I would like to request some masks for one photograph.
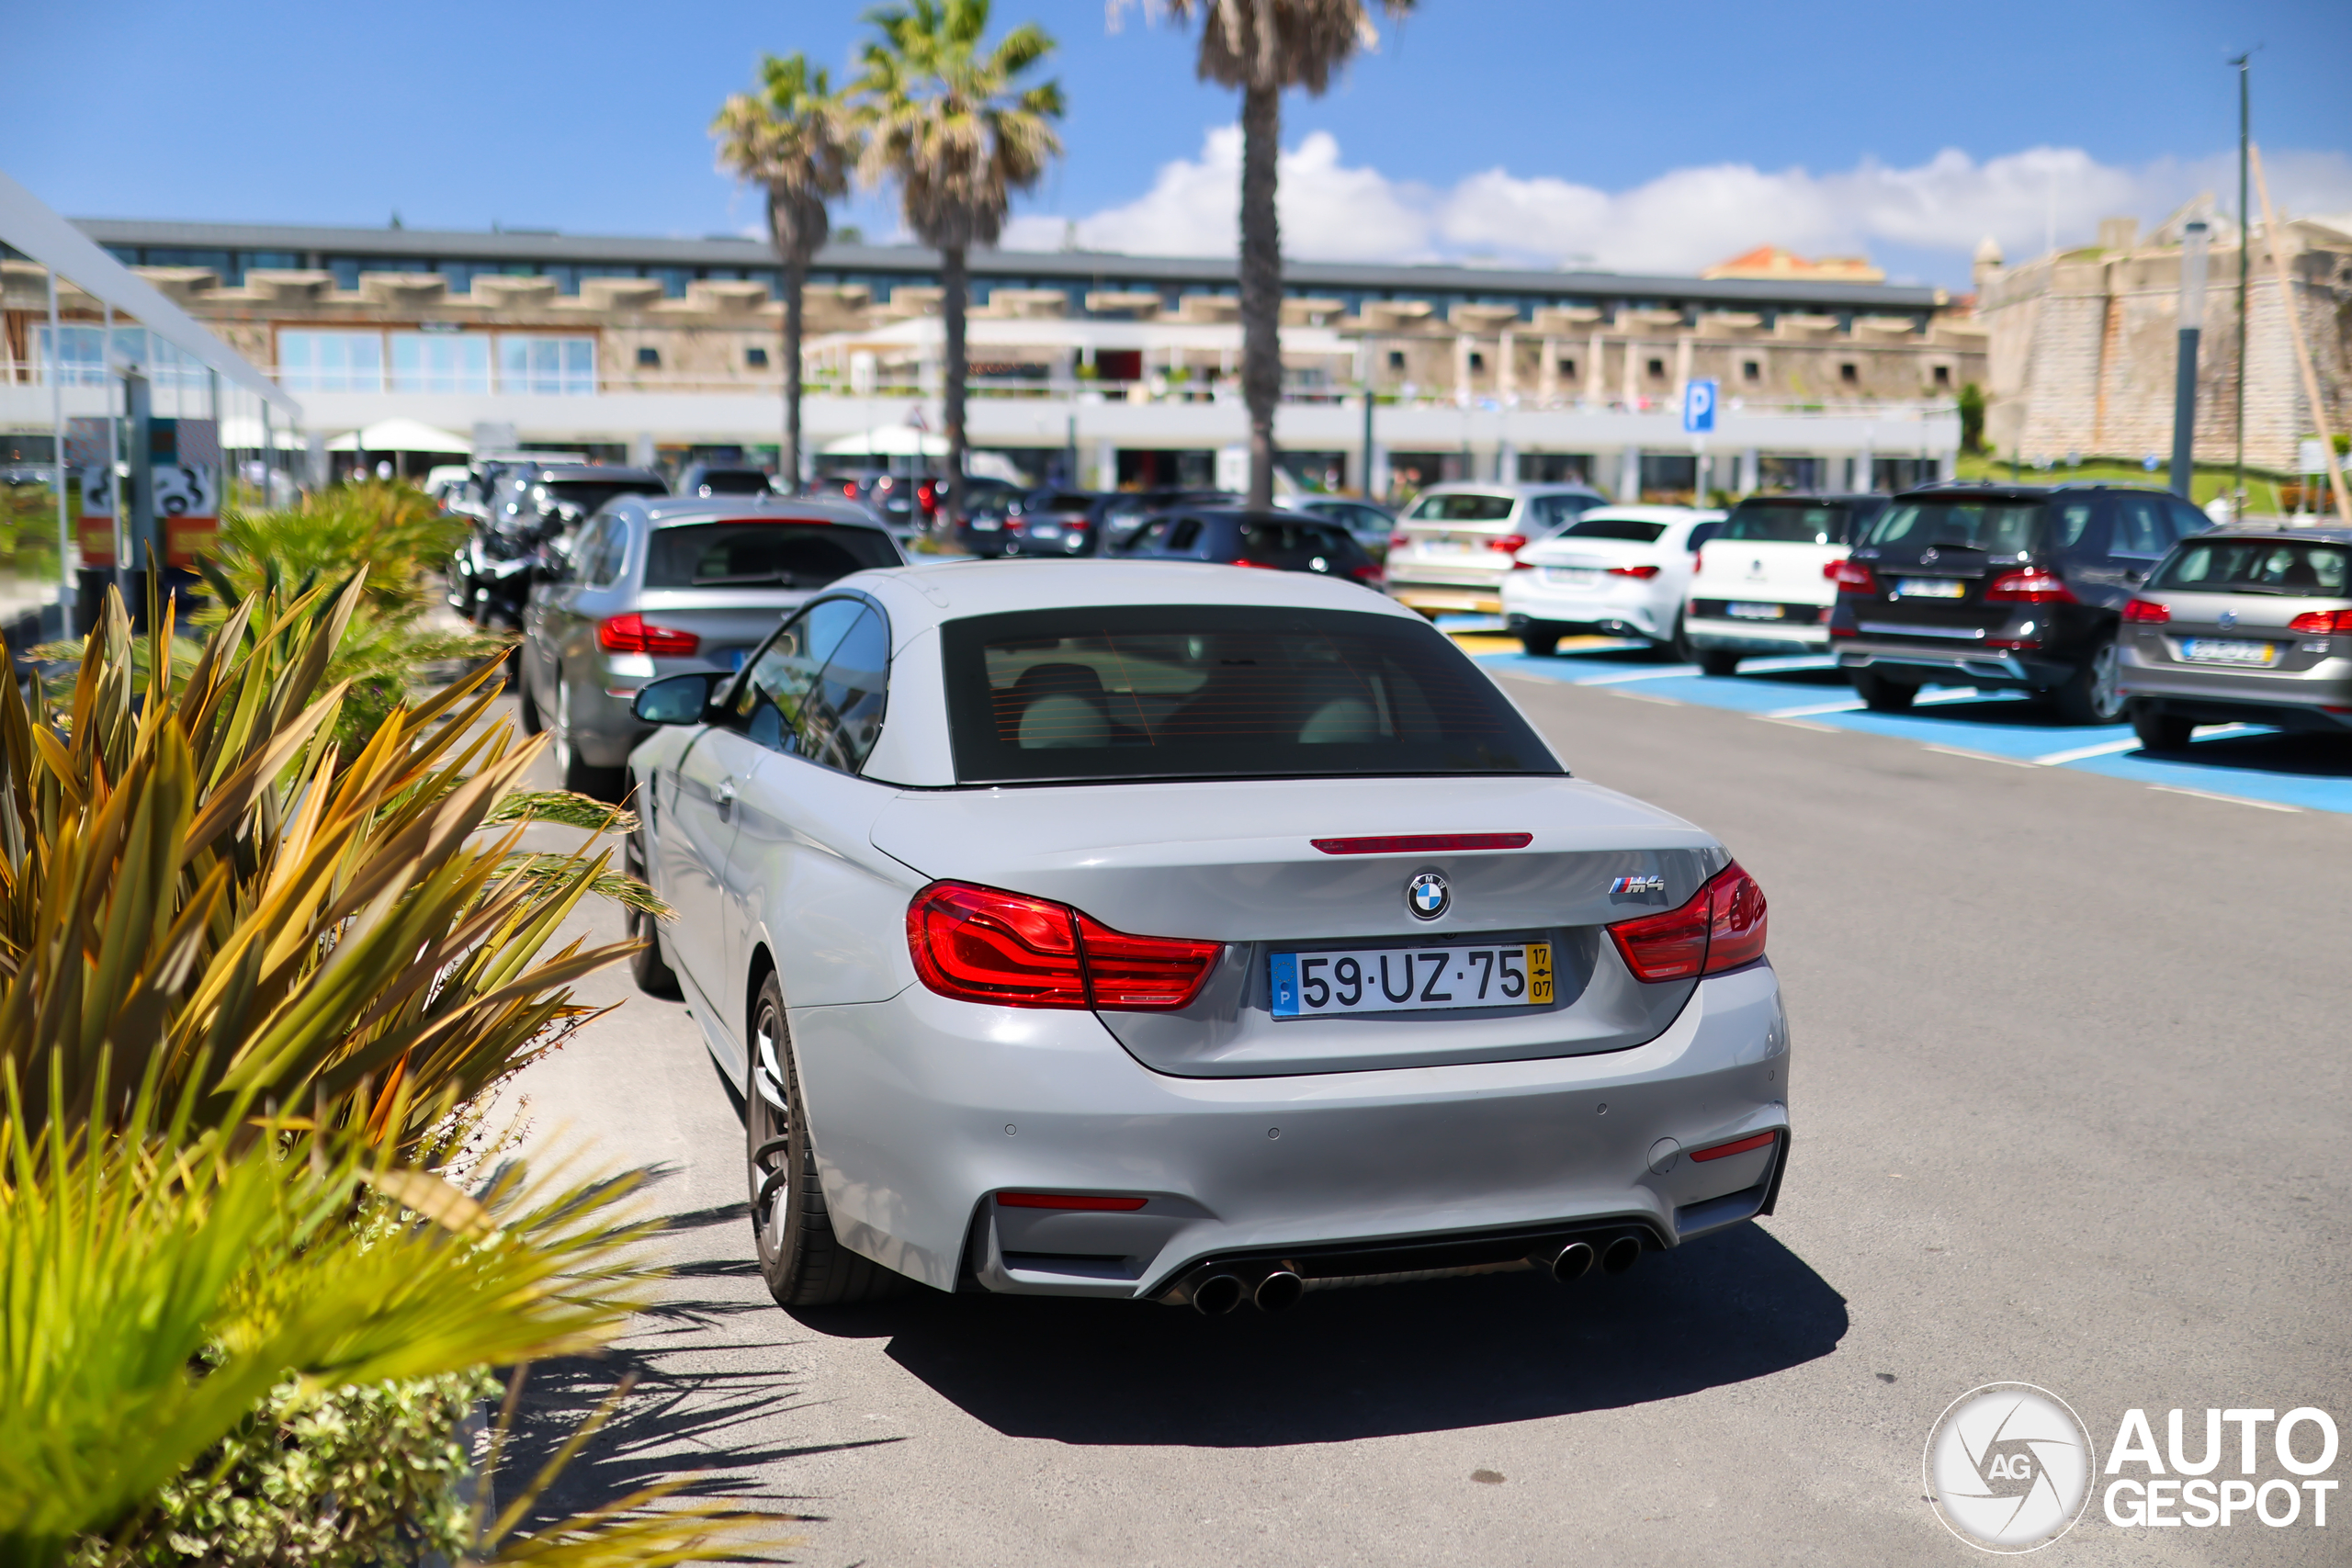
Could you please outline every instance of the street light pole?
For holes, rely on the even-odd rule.
[[[2180,266],[2175,422],[2172,457],[2171,488],[2182,500],[2192,501],[2198,363],[2207,268],[2208,225],[2200,219],[2186,224]]]
[[[2245,441],[2246,365],[2249,348],[2247,315],[2251,236],[2249,158],[2250,132],[2250,51],[2230,62],[2239,69],[2241,127],[2239,153],[2240,196],[2238,209],[2240,231],[2237,290],[2237,369],[2235,386],[2235,455],[2231,518],[2233,522],[2244,513],[2245,501]]]

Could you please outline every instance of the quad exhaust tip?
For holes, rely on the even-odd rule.
[[[1273,1313],[1285,1311],[1296,1305],[1302,1299],[1306,1289],[1305,1282],[1299,1275],[1287,1269],[1278,1269],[1266,1276],[1257,1288],[1253,1298],[1256,1305],[1263,1312]]]
[[[1579,1279],[1592,1268],[1596,1260],[1595,1249],[1588,1243],[1577,1240],[1565,1247],[1552,1262],[1551,1269],[1556,1280],[1563,1283],[1570,1283]]]
[[[1217,1274],[1201,1281],[1191,1292],[1192,1305],[1204,1315],[1221,1315],[1231,1312],[1239,1304],[1245,1293],[1245,1288],[1240,1280],[1230,1274]]]
[[[1600,1265],[1604,1272],[1611,1275],[1621,1275],[1630,1269],[1639,1258],[1643,1249],[1641,1239],[1637,1235],[1624,1235],[1612,1239],[1600,1253]]]

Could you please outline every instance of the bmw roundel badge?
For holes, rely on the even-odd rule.
[[[1448,883],[1443,875],[1433,872],[1421,874],[1409,880],[1406,889],[1406,900],[1410,910],[1418,919],[1433,919],[1444,914],[1450,905],[1451,897]]]

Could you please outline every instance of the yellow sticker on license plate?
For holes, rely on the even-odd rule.
[[[1526,950],[1531,1005],[1548,1005],[1554,1000],[1554,982],[1551,947],[1548,943],[1530,943]]]

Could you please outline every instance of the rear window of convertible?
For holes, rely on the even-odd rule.
[[[959,784],[978,784],[1088,780],[1472,773],[1558,774],[1563,772],[1525,722],[1473,663],[1442,634],[1419,622],[1356,612],[1170,605],[1023,612],[949,621],[941,628],[952,743]]]

